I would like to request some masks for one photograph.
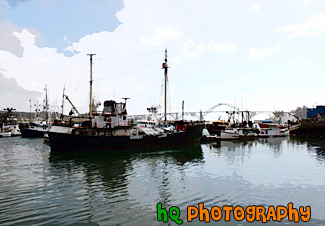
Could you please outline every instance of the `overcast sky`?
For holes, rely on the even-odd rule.
[[[94,86],[94,95],[100,102],[110,99],[120,100],[124,97],[130,97],[128,104],[128,114],[137,114],[146,113],[146,108],[154,104],[163,106],[162,84],[163,80],[162,64],[166,46],[168,50],[169,76],[169,112],[181,111],[181,103],[184,99],[186,111],[204,111],[219,103],[228,103],[249,110],[291,110],[304,105],[325,105],[325,0],[319,0],[175,0],[31,0],[20,0],[13,1],[1,0],[0,23],[0,83],[10,82],[11,86],[1,86],[0,107],[14,107],[19,110],[29,111],[29,98],[36,100],[35,94],[44,93],[45,83],[48,87],[51,104],[58,109],[61,104],[62,91],[65,84],[67,94],[80,111],[84,112],[88,110],[89,96],[89,53],[95,53],[93,66]],[[18,92],[24,92],[24,97],[17,98]],[[70,105],[66,103],[66,111],[70,111]]]

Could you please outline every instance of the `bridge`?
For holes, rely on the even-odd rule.
[[[207,110],[203,112],[202,111],[198,112],[177,112],[167,113],[167,117],[168,116],[174,120],[179,120],[184,119],[185,116],[191,116],[195,118],[200,121],[204,121],[204,120],[208,114],[227,113],[231,116],[235,114],[239,114],[243,115],[244,113],[248,114],[249,111],[249,116],[245,116],[248,117],[252,117],[258,114],[273,114],[273,111],[253,111],[241,110],[237,107],[233,105],[226,103],[219,103],[215,105],[214,105]],[[149,114],[144,114],[142,115],[129,115],[129,117],[135,120],[147,119],[151,115]],[[226,106],[230,107],[231,110],[225,111],[226,110],[220,111],[215,111],[215,108],[217,108],[221,106]],[[158,120],[163,120],[164,114],[164,113],[156,113]]]

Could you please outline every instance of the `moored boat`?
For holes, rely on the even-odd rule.
[[[236,140],[240,138],[239,135],[238,130],[235,128],[229,127],[231,128],[227,128],[223,131],[221,131],[220,139],[223,140]]]
[[[264,120],[258,123],[258,124],[260,128],[260,133],[259,131],[258,137],[279,137],[288,136],[289,134],[290,129],[288,125],[282,124],[279,123],[279,122],[272,120]]]
[[[11,132],[0,132],[0,137],[10,137],[11,136]]]
[[[17,110],[13,108],[6,108],[3,110],[7,111],[5,116],[2,118],[1,127],[2,132],[4,133],[3,136],[20,136],[21,134],[21,132],[19,128],[19,124],[17,118],[13,115],[13,111]]]
[[[213,136],[213,135],[218,136],[220,137],[221,135],[221,131],[223,131],[227,128],[225,127],[229,127],[230,123],[229,121],[219,120],[217,121],[213,121],[213,122],[206,125],[207,131],[208,129],[209,134]]]
[[[39,106],[37,103],[37,107],[35,111],[35,119],[32,123],[31,118],[29,123],[21,123],[19,127],[21,131],[21,134],[23,138],[43,138],[46,132],[47,133],[48,132],[50,121],[49,107],[48,103],[47,92],[47,84],[45,87],[45,101],[44,108],[46,117],[45,120],[41,118],[38,117],[39,111]]]
[[[202,134],[204,124],[200,122],[175,121],[173,126],[168,126],[166,119],[166,104],[165,107],[165,120],[163,125],[156,125],[153,123],[142,124],[142,126],[134,126],[128,123],[126,104],[127,97],[124,102],[118,103],[113,100],[108,100],[104,102],[104,108],[102,113],[93,116],[90,102],[89,117],[88,121],[83,121],[80,126],[75,126],[71,121],[68,126],[61,123],[52,125],[48,132],[51,149],[53,151],[67,150],[76,151],[86,149],[86,150],[103,149],[108,151],[113,149],[128,148],[138,148],[147,147],[145,148],[175,146],[187,144],[198,143]],[[167,79],[167,51],[166,49],[165,62],[162,69],[165,69],[165,83]],[[92,65],[92,56],[95,54],[90,54],[90,65]],[[90,81],[92,81],[92,68],[91,66]],[[92,90],[92,82],[90,82],[90,90]],[[91,91],[90,93],[90,101],[92,100]]]
[[[21,133],[23,138],[31,138],[44,137],[44,134],[47,133],[48,129],[49,129],[48,125],[44,122],[43,122],[37,121],[39,122],[31,122],[26,125],[28,126],[20,126]]]
[[[11,132],[5,132],[3,128],[3,124],[1,122],[0,125],[0,137],[10,137],[11,136]]]

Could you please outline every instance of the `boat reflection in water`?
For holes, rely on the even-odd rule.
[[[280,222],[269,222],[265,225],[324,225],[325,198],[324,194],[325,186],[324,174],[325,170],[324,143],[321,139],[301,139],[297,137],[287,137],[233,142],[233,141],[159,149],[132,149],[113,151],[51,152],[49,147],[38,139],[22,139],[17,137],[10,139],[3,139],[0,143],[0,206],[1,212],[0,225],[165,225],[177,225],[170,221],[166,224],[157,220],[157,203],[162,203],[165,208],[176,206],[180,208],[183,225],[207,225],[197,219],[192,222],[186,222],[187,206],[191,205],[196,206],[203,202],[205,208],[210,209],[214,206],[239,206],[246,207],[250,205],[275,206],[293,203],[295,208],[311,205],[311,218],[306,224],[301,221],[297,224],[284,219]],[[231,222],[215,222],[211,220],[210,225],[261,225],[261,221],[251,223],[243,221],[235,222],[231,214]]]
[[[319,161],[324,162],[325,162],[325,139],[324,137],[314,136],[290,136],[289,142],[294,145],[298,145],[297,146],[306,144],[307,146],[307,150],[312,153],[316,152],[317,157],[316,157]]]
[[[190,169],[194,165],[203,163],[203,157],[201,145],[193,145],[177,148],[147,150],[143,150],[104,151],[60,152],[51,152],[49,160],[50,161],[53,177],[65,178],[69,181],[74,181],[73,185],[69,182],[60,189],[70,193],[68,190],[72,189],[76,193],[71,197],[66,197],[64,201],[66,203],[72,202],[74,206],[78,206],[78,214],[79,221],[84,222],[88,218],[88,223],[95,222],[101,222],[108,225],[157,225],[158,222],[154,220],[156,213],[154,207],[159,202],[169,205],[175,201],[172,198],[176,191],[180,193],[182,177],[185,177],[185,168]],[[66,217],[71,218],[71,211]],[[61,202],[57,199],[56,203]]]
[[[180,146],[169,148],[128,149],[106,151],[104,150],[84,150],[77,152],[73,151],[57,152],[51,152],[49,158],[50,162],[53,163],[64,161],[71,161],[75,163],[87,164],[91,164],[93,163],[107,165],[107,163],[111,163],[110,164],[122,161],[123,162],[130,162],[135,159],[139,159],[151,157],[153,156],[157,157],[162,156],[165,158],[171,158],[173,161],[173,163],[180,164],[184,164],[188,162],[193,162],[202,161],[203,158],[201,144],[190,145]]]

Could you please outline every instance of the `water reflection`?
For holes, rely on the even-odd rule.
[[[131,162],[135,159],[145,159],[149,158],[153,156],[160,156],[166,158],[171,158],[174,162],[176,164],[182,165],[188,162],[195,162],[203,160],[202,149],[200,144],[194,144],[196,145],[185,146],[181,147],[149,149],[142,149],[105,151],[97,151],[93,150],[76,152],[51,152],[49,158],[50,162],[56,167],[66,166],[66,164],[59,164],[63,161],[73,162],[81,165],[90,167],[95,166],[102,166],[109,165],[122,164],[115,169],[124,169],[127,164]],[[116,174],[123,174],[124,171],[120,171],[122,172]]]
[[[285,205],[292,201],[295,207],[311,205],[312,211],[312,219],[307,225],[324,225],[325,199],[325,186],[324,141],[319,139],[287,137],[281,138],[258,139],[251,141],[223,141],[214,143],[177,148],[149,150],[129,150],[109,152],[101,151],[51,153],[49,148],[40,141],[19,139],[5,140],[0,145],[0,225],[66,225],[70,224],[91,225],[168,225],[156,220],[156,203],[161,202],[165,207],[178,206],[181,210],[181,219],[186,220],[186,206],[203,202],[206,208],[225,205]],[[243,222],[216,222],[221,225],[260,225],[260,222],[251,223]],[[195,221],[187,225],[206,225],[204,223]],[[281,226],[287,222],[275,223]],[[266,225],[274,225],[272,222]]]
[[[156,203],[161,202],[166,206],[172,205],[174,189],[173,187],[174,181],[177,177],[181,182],[184,175],[184,169],[193,164],[201,164],[203,160],[201,145],[193,145],[178,148],[147,150],[128,150],[108,152],[102,151],[72,152],[68,153],[58,152],[60,153],[51,152],[49,160],[51,165],[52,172],[63,179],[62,175],[69,174],[71,171],[73,175],[80,174],[79,179],[74,179],[79,186],[77,190],[79,199],[81,197],[86,201],[80,203],[81,209],[89,215],[94,222],[105,222],[108,220],[118,223],[125,220],[127,224],[136,221],[139,223],[145,221],[150,222],[150,220],[155,214],[153,207]],[[128,219],[122,214],[125,209],[134,212]],[[143,217],[143,213],[144,209],[151,213],[147,219]],[[137,219],[137,216],[142,216],[143,219]]]
[[[322,151],[325,147],[324,142],[318,138],[312,139],[298,139],[286,137],[281,137],[277,138],[259,139],[252,141],[222,141],[218,143],[203,145],[203,151],[205,159],[205,175],[209,175],[210,179],[202,184],[211,184],[211,186],[216,186],[211,180],[218,181],[218,190],[226,200],[226,203],[231,203],[245,205],[253,203],[261,205],[285,205],[289,202],[304,206],[308,205],[312,206],[314,218],[324,220],[325,204],[325,193],[324,156]],[[219,198],[215,198],[214,203],[222,201]],[[313,221],[313,224],[318,221]]]
[[[320,161],[325,162],[325,137],[313,136],[291,136],[289,140],[290,143],[294,145],[302,145],[306,144],[309,152],[316,152],[317,158]]]

